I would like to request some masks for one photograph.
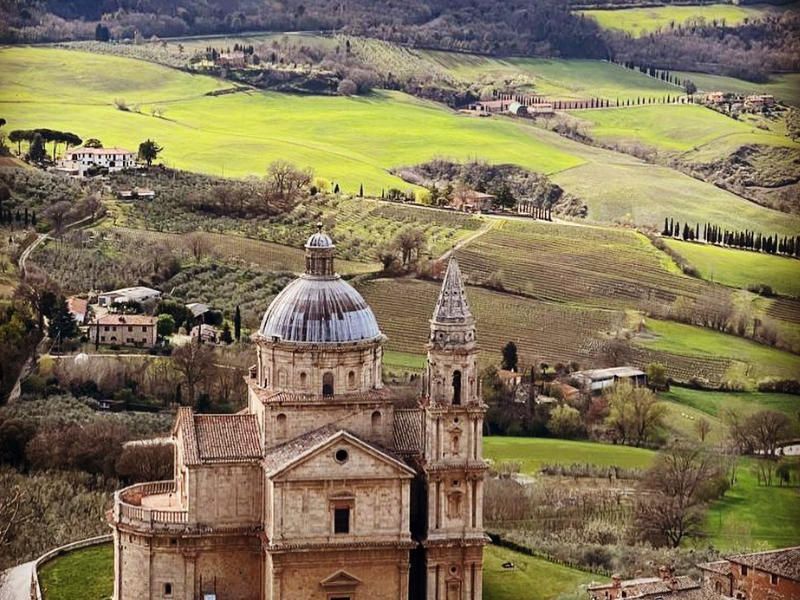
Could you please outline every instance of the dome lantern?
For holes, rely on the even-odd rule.
[[[334,264],[334,258],[335,246],[329,236],[322,231],[323,225],[321,222],[317,224],[317,232],[310,236],[305,245],[305,251],[306,275],[316,277],[335,277]]]

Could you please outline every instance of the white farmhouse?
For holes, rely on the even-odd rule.
[[[87,170],[93,167],[107,168],[111,172],[137,168],[137,153],[121,148],[98,148],[78,147],[67,151],[59,160],[57,164],[58,170],[66,171],[72,174],[83,176]]]

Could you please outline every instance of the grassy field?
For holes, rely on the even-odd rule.
[[[102,600],[110,597],[113,591],[113,547],[110,543],[74,551],[48,562],[40,571],[40,580],[45,600],[72,600],[79,598],[86,600]]]
[[[563,594],[577,593],[579,586],[585,585],[593,581],[600,582],[607,581],[603,577],[552,563],[501,547],[490,545],[484,551],[483,591],[485,600],[552,600]],[[507,562],[512,562],[515,569],[505,569],[501,566]]]
[[[696,428],[699,420],[704,419],[709,423],[710,429],[704,441],[711,444],[716,444],[721,442],[725,439],[726,431],[725,427],[721,420],[698,409],[677,402],[664,400],[660,404],[665,408],[664,427],[664,434],[667,441],[682,440],[694,443],[701,443],[700,437]],[[660,393],[661,398],[665,396]]]
[[[744,547],[757,547],[773,548],[797,545],[800,535],[800,491],[796,488],[788,488],[759,486],[755,471],[758,459],[741,459],[737,472],[737,480],[734,486],[728,491],[723,499],[712,504],[706,518],[706,530],[710,538],[701,542],[705,544],[709,541],[722,550],[732,550]]]
[[[682,79],[690,79],[696,84],[699,90],[704,92],[719,91],[726,91],[744,94],[766,93],[772,94],[779,100],[795,106],[800,106],[800,73],[772,74],[768,83],[755,83],[730,77],[692,72],[672,72]]]
[[[640,97],[659,98],[682,91],[678,87],[625,68],[604,61],[586,60],[517,58],[493,58],[474,55],[436,51],[424,51],[419,53],[459,79],[467,81],[479,81],[528,80],[535,92],[556,99],[572,99],[603,98],[613,101]]]
[[[620,30],[637,37],[647,34],[662,28],[667,29],[672,25],[679,25],[703,19],[707,22],[723,22],[729,26],[735,26],[747,19],[754,19],[777,11],[781,8],[769,5],[738,6],[731,4],[709,4],[697,6],[663,6],[640,8],[629,8],[617,10],[587,10],[579,12],[596,20],[603,28]]]
[[[71,130],[84,138],[99,137],[105,144],[136,148],[145,137],[156,139],[165,149],[161,159],[169,166],[218,175],[241,176],[263,173],[269,161],[286,157],[300,166],[312,165],[318,175],[338,182],[344,192],[355,193],[362,183],[367,194],[379,195],[382,189],[410,187],[387,171],[391,167],[420,163],[436,156],[517,164],[541,172],[554,174],[554,181],[588,202],[590,219],[660,226],[665,216],[679,214],[692,221],[712,221],[734,228],[743,228],[759,222],[766,229],[788,233],[800,227],[800,219],[759,207],[727,192],[667,168],[646,164],[626,155],[587,146],[533,126],[508,119],[476,119],[459,115],[438,105],[395,92],[381,92],[358,98],[300,96],[252,91],[216,96],[203,95],[228,83],[135,60],[60,49],[16,47],[0,50],[0,95],[8,130],[41,127]],[[113,99],[121,97],[140,112],[117,110]],[[592,69],[577,64],[574,80],[582,81]],[[624,80],[629,74],[619,67],[604,65]],[[155,105],[165,109],[162,117],[153,116],[150,111]],[[560,62],[557,70],[569,73],[569,63]],[[136,85],[129,75],[136,72]]]
[[[714,153],[710,156],[705,156],[708,160],[716,155],[724,155],[744,144],[759,144],[800,148],[787,137],[759,129],[752,124],[739,121],[698,105],[672,105],[660,106],[655,105],[620,109],[574,111],[574,115],[591,124],[588,133],[594,138],[607,143],[636,141],[645,146],[668,152],[686,152],[710,145]]]
[[[516,461],[521,463],[521,472],[535,476],[544,464],[592,464],[602,466],[616,466],[626,468],[647,468],[652,462],[656,453],[646,449],[597,443],[543,438],[493,436],[484,438],[484,456],[493,461]]]
[[[660,394],[663,399],[700,411],[714,418],[721,417],[723,409],[729,409],[741,415],[761,410],[775,410],[783,412],[791,416],[797,415],[800,410],[800,397],[788,394],[749,392],[726,392],[704,391],[673,386],[669,392]]]
[[[683,257],[698,270],[702,278],[729,286],[745,289],[751,284],[765,284],[770,286],[776,293],[796,297],[800,296],[800,261],[790,258],[740,250],[668,239],[666,244]]]
[[[721,358],[731,361],[735,372],[729,374],[752,382],[765,377],[773,377],[794,378],[800,370],[800,356],[759,344],[739,337],[685,324],[648,319],[646,323],[648,331],[654,335],[651,339],[637,339],[636,344],[647,348],[685,357],[710,358]]]
[[[220,175],[240,176],[264,172],[269,161],[287,157],[300,166],[313,165],[318,175],[337,181],[345,192],[355,193],[363,182],[365,193],[378,195],[383,187],[409,187],[387,172],[386,168],[422,162],[440,154],[462,160],[479,156],[491,161],[516,163],[543,172],[553,172],[581,164],[582,159],[541,142],[528,130],[505,120],[463,118],[437,105],[399,93],[383,92],[358,98],[299,96],[252,91],[211,97],[203,93],[221,87],[223,82],[129,59],[63,50],[35,48],[15,48],[0,50],[0,96],[9,128],[47,127],[71,130],[83,137],[98,137],[108,144],[135,148],[146,137],[155,138],[165,149],[161,158],[170,166]],[[123,96],[130,105],[139,104],[142,112],[116,110],[112,101]],[[164,118],[153,117],[148,110],[155,105],[165,108]],[[137,72],[135,89],[129,74]],[[164,74],[163,86],[157,74]]]

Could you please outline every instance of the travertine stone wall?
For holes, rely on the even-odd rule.
[[[345,440],[340,440],[319,452],[297,466],[273,478],[267,495],[270,505],[265,511],[273,516],[267,534],[276,545],[285,542],[294,544],[363,541],[410,541],[410,482],[412,475]],[[336,506],[350,506],[350,532],[346,534],[333,534],[333,511]],[[348,457],[345,463],[338,462],[335,457],[339,450],[346,450]]]
[[[450,546],[435,546],[427,549],[427,598],[445,600],[482,600],[482,546],[471,546],[461,547],[454,544]]]
[[[274,566],[272,581],[267,587],[271,593],[266,596],[267,600],[328,600],[332,597],[350,595],[358,600],[408,600],[408,550],[350,549],[346,551],[327,551],[275,554],[272,558]]]
[[[210,465],[188,467],[186,481],[189,515],[189,521],[202,523],[211,526],[247,526],[261,523],[263,500],[263,472],[259,464],[229,465]]]
[[[170,598],[176,600],[194,600],[199,593],[217,591],[219,598],[259,598],[263,573],[261,547],[258,539],[254,536],[212,536],[205,538],[181,538],[167,535],[147,536],[133,534],[118,530],[115,534],[115,549],[119,568],[116,572],[115,600],[138,600]],[[167,595],[168,585],[172,596]]]

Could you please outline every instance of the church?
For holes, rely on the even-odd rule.
[[[335,243],[320,227],[305,243],[306,272],[288,285],[269,306],[254,339],[257,363],[249,369],[247,407],[235,415],[197,414],[187,407],[180,408],[171,434],[175,447],[174,480],[134,485],[116,492],[109,518],[114,532],[115,566],[114,595],[115,600],[169,599],[196,600],[481,600],[483,548],[486,542],[482,513],[485,466],[482,456],[482,431],[486,407],[481,401],[475,324],[456,259],[450,258],[432,317],[421,393],[402,397],[382,384],[382,359],[386,339],[364,298],[334,272]]]

